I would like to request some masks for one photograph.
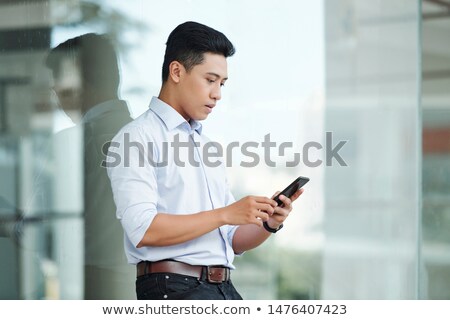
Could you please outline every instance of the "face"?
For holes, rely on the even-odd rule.
[[[54,75],[54,84],[53,89],[57,96],[60,106],[70,117],[80,111],[81,105],[81,81],[82,83],[80,72],[78,65],[71,60],[66,59],[61,61],[59,73],[60,74]]]
[[[221,89],[227,79],[227,62],[225,57],[219,54],[205,53],[204,60],[201,64],[194,66],[188,73],[181,65],[177,86],[177,101],[174,107],[187,121],[191,119],[196,120],[202,120],[206,119],[221,98]]]

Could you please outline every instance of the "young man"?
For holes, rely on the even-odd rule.
[[[108,170],[117,207],[117,214],[125,231],[125,249],[129,262],[137,265],[136,291],[138,299],[242,299],[230,281],[230,269],[234,269],[233,263],[234,255],[256,247],[278,230],[292,209],[291,204],[303,191],[298,191],[291,199],[281,197],[285,207],[277,207],[274,200],[260,196],[248,196],[238,201],[234,200],[227,184],[224,166],[207,165],[201,150],[209,140],[202,132],[201,120],[206,119],[221,98],[221,88],[228,79],[226,58],[233,55],[235,50],[231,42],[221,33],[207,26],[193,22],[186,22],[175,28],[168,38],[163,67],[163,83],[158,98],[154,97],[147,112],[123,128],[110,144],[109,155]]]

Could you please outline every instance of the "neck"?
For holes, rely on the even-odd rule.
[[[190,119],[186,113],[185,115],[185,113],[178,102],[176,93],[168,82],[167,82],[163,84],[163,85],[158,96],[159,99],[169,105],[176,111],[189,123]]]

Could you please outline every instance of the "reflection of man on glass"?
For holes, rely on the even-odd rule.
[[[112,196],[110,184],[105,170],[101,165],[104,158],[103,148],[122,127],[131,120],[126,102],[118,98],[118,90],[120,79],[117,58],[114,48],[106,36],[94,34],[86,34],[66,41],[52,50],[46,60],[46,65],[52,70],[54,81],[54,89],[63,110],[83,130],[84,188],[85,257],[85,299],[108,299],[131,298],[134,290],[129,283],[134,272],[126,263],[125,255],[117,248],[123,244],[123,230],[114,215],[116,210]],[[57,135],[64,137],[64,132]]]
[[[235,201],[227,185],[224,166],[208,166],[204,160],[201,150],[209,140],[202,131],[200,120],[206,119],[221,98],[221,89],[228,77],[226,58],[234,54],[234,46],[223,34],[207,26],[193,22],[187,22],[174,29],[168,38],[163,67],[163,84],[158,98],[154,97],[147,112],[123,128],[114,139],[109,150],[108,168],[119,218],[125,231],[125,248],[129,263],[137,264],[136,290],[139,299],[242,299],[229,279],[235,255],[256,247],[278,230],[292,209],[291,204],[303,191],[299,191],[290,199],[281,196],[285,208],[276,207],[276,202],[266,197],[251,196]],[[186,147],[182,148],[173,147],[177,141]],[[186,148],[187,144],[194,148]]]

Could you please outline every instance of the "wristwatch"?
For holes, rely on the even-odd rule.
[[[263,224],[263,226],[268,232],[275,233],[282,229],[283,228],[283,224],[282,224],[276,229],[272,228],[268,225],[266,221],[264,221]]]

